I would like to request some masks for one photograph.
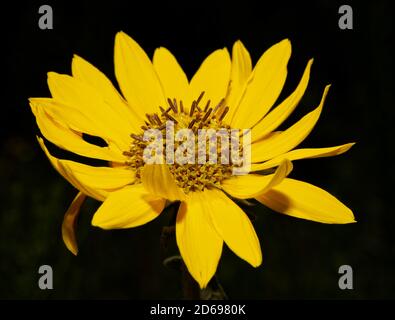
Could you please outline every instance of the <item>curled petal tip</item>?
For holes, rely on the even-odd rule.
[[[288,38],[283,39],[281,42],[280,40],[280,44],[287,45],[287,46],[291,46],[292,44],[291,45],[291,40]]]

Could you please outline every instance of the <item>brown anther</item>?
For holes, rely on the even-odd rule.
[[[204,107],[204,112],[206,112],[209,107],[209,106],[211,102],[211,100],[209,99],[206,104],[205,109]]]
[[[218,119],[220,120],[218,121],[222,121],[229,110],[229,108],[230,107],[226,106],[223,111],[221,115],[220,115]]]
[[[135,134],[132,134],[130,135],[133,139],[144,142],[143,138],[142,137]]]
[[[177,110],[173,103],[173,101],[169,98],[167,98],[168,103],[170,107],[173,111],[175,113],[177,113]]]
[[[196,119],[191,119],[193,120],[189,123],[188,128],[192,128],[196,121]]]
[[[134,155],[130,152],[128,151],[123,151],[123,155],[131,157],[132,156]]]
[[[183,101],[181,99],[180,101],[180,112],[183,113],[184,111]]]
[[[156,113],[155,115],[154,113],[153,118],[157,123],[159,125],[163,124],[162,123],[158,115]]]
[[[205,114],[202,120],[202,124],[203,123],[207,120],[211,113],[213,109],[211,108],[209,108]]]
[[[225,101],[225,100],[223,97],[214,109],[213,111],[213,115],[214,114],[218,111],[218,109],[222,106]]]
[[[149,121],[151,124],[155,124],[155,122],[152,117],[152,116],[147,113],[146,116]]]
[[[148,130],[148,127],[146,126],[141,126],[141,129],[144,130]]]
[[[202,91],[197,100],[196,101],[197,106],[198,105],[205,93],[205,91]]]
[[[166,113],[166,114],[163,115],[168,119],[171,120],[175,123],[177,124],[178,122],[175,118],[170,115]]]
[[[166,127],[166,123],[164,123],[159,127],[157,128],[160,130],[161,130],[165,128]]]
[[[196,101],[192,101],[194,102],[192,103],[189,115],[192,116],[194,113],[195,107],[196,105]]]
[[[178,113],[178,108],[177,101],[174,97],[173,102],[173,104],[175,108],[175,113]]]
[[[165,113],[165,109],[161,106],[159,106],[159,108],[162,114]]]

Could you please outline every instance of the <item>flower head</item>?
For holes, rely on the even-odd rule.
[[[262,261],[260,244],[250,219],[233,200],[253,198],[276,211],[292,216],[324,223],[354,223],[352,211],[327,192],[308,183],[288,178],[294,160],[338,155],[348,150],[353,144],[322,148],[295,149],[309,134],[319,118],[329,87],[325,88],[321,101],[315,109],[284,131],[275,131],[295,108],[306,90],[313,60],[309,60],[299,83],[293,93],[273,108],[286,80],[287,64],[291,54],[291,43],[286,39],[274,45],[263,54],[253,69],[248,51],[239,40],[234,44],[231,58],[226,48],[218,50],[208,56],[190,81],[171,53],[163,47],[156,50],[152,61],[134,40],[121,31],[115,39],[115,72],[122,96],[100,71],[80,57],[74,56],[72,63],[72,76],[48,72],[48,84],[53,98],[30,98],[30,105],[42,134],[48,140],[59,147],[81,156],[108,161],[108,165],[98,167],[55,157],[49,153],[42,138],[37,139],[55,169],[76,188],[80,191],[65,215],[62,230],[65,245],[77,255],[74,226],[80,207],[86,196],[103,202],[93,217],[92,224],[105,229],[130,228],[142,225],[158,217],[169,202],[180,201],[176,222],[176,236],[178,248],[189,271],[201,287],[205,287],[216,271],[224,242],[238,256],[257,268]],[[199,135],[211,131],[226,135],[221,144],[200,144]],[[249,149],[250,173],[236,176],[233,171],[246,163],[246,157],[241,165],[240,158]],[[86,142],[85,135],[100,137],[106,142],[105,147]],[[149,149],[153,142],[152,136],[147,138],[146,132],[168,139],[156,141],[156,149]],[[238,141],[231,158],[222,146]],[[162,157],[163,162],[147,163],[146,154]],[[232,129],[251,129],[232,137]]]

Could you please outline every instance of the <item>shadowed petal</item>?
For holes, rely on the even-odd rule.
[[[79,192],[64,215],[62,226],[62,236],[64,243],[70,252],[77,256],[78,252],[78,246],[76,238],[76,234],[75,230],[76,226],[76,222],[82,205],[85,200],[86,196],[81,192]]]
[[[182,189],[178,187],[174,178],[169,169],[167,164],[146,164],[144,167],[141,180],[143,185],[149,193],[157,195],[162,197],[171,201],[180,200],[185,200],[185,195]]]
[[[308,183],[287,178],[278,185],[264,194],[256,198],[261,203],[276,211],[295,217],[323,223],[342,224],[356,222],[352,211],[337,199],[326,191],[320,188]]]
[[[207,201],[203,202],[207,212],[209,212],[214,226],[218,233],[227,245],[235,254],[255,267],[259,266],[262,262],[262,255],[259,240],[256,234],[253,226],[250,220],[242,210],[220,190],[214,189],[210,190],[206,189],[203,193],[205,194]]]
[[[105,167],[93,167],[67,160],[59,159],[51,155],[45,145],[43,139],[37,137],[39,144],[55,169],[70,183],[77,189],[83,193],[95,199],[102,201],[112,192],[130,183],[134,180],[134,174],[132,171],[125,169]]]
[[[278,167],[274,174],[266,175],[251,174],[240,176],[236,176],[226,180],[222,182],[222,187],[224,191],[225,191],[233,197],[240,199],[254,198],[266,192],[272,188],[280,183],[291,172],[293,167],[291,162],[285,159]]]
[[[142,225],[158,217],[164,208],[165,204],[165,200],[161,198],[148,194],[141,184],[137,185],[127,186],[122,189],[110,194],[96,212],[92,220],[92,225],[105,229],[131,228]]]

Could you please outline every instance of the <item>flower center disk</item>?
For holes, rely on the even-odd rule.
[[[139,183],[141,178],[141,171],[144,166],[144,151],[151,142],[144,139],[144,132],[151,129],[159,130],[162,134],[163,150],[166,150],[166,134],[169,135],[167,124],[170,120],[174,126],[174,131],[171,133],[174,135],[182,129],[189,129],[194,135],[194,153],[192,163],[181,164],[176,161],[172,163],[167,162],[170,171],[175,179],[178,186],[183,189],[185,193],[192,191],[201,191],[208,187],[219,186],[223,180],[231,177],[234,165],[231,158],[229,161],[222,161],[222,148],[229,147],[230,139],[230,126],[226,124],[223,120],[229,109],[225,104],[225,99],[222,99],[213,109],[210,105],[211,101],[209,99],[203,108],[199,105],[205,92],[202,92],[197,99],[193,101],[189,109],[184,107],[182,100],[173,99],[167,98],[169,106],[167,109],[159,107],[160,112],[152,114],[146,114],[146,119],[145,124],[140,128],[144,131],[139,134],[131,134],[132,140],[131,145],[129,150],[122,153],[128,157],[126,164],[136,171],[136,179],[135,183]],[[212,129],[216,132],[220,131],[227,134],[225,140],[216,135],[215,149],[209,141],[205,142],[206,151],[203,155],[205,161],[201,161],[202,154],[199,148],[199,143],[198,138],[201,132]],[[183,141],[178,141],[173,137],[174,144],[173,153],[179,148]],[[217,160],[214,164],[210,159],[213,153]],[[196,155],[199,155],[199,161],[197,161]],[[229,145],[224,147],[224,142]]]

